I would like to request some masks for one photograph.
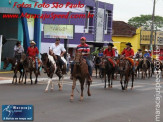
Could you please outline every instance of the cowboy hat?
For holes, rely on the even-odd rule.
[[[145,49],[146,52],[148,52],[148,49]]]
[[[117,49],[116,45],[114,48],[115,49]]]
[[[110,46],[114,47],[113,43],[109,43],[108,46]]]
[[[142,49],[138,49],[138,51],[142,51]]]
[[[130,42],[129,41],[126,45],[130,46],[131,48],[132,46]]]
[[[31,41],[30,44],[37,44],[33,41]]]

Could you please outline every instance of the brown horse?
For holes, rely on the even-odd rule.
[[[134,75],[133,67],[132,66],[129,60],[125,59],[121,59],[119,63],[119,67],[120,77],[120,81],[122,89],[123,90],[127,90],[128,86],[128,83],[131,76],[132,80],[131,91],[133,89]],[[124,78],[124,83],[123,80],[123,76]]]
[[[86,63],[86,61],[87,60],[83,59],[82,54],[80,51],[77,51],[75,55],[74,65],[73,72],[72,77],[73,75],[73,80],[72,91],[71,95],[70,100],[73,100],[74,98],[74,90],[76,86],[76,83],[77,79],[79,80],[81,88],[81,94],[80,99],[82,102],[83,98],[83,93],[85,80],[88,82],[86,82],[88,86],[88,90],[87,92],[88,96],[91,96],[90,89],[90,81],[88,81],[89,77],[88,66]]]
[[[104,78],[105,83],[104,88],[106,88],[106,83],[108,79],[108,88],[112,88],[112,84],[114,83],[112,83],[114,75],[115,70],[115,66],[114,68],[110,61],[106,58],[103,58],[102,61],[101,67]]]
[[[35,84],[37,84],[38,80],[37,81],[38,78],[40,67],[39,65],[37,69],[36,66],[36,65],[31,57],[27,57],[25,53],[23,53],[21,57],[21,60],[20,61],[23,65],[24,73],[25,77],[25,81],[24,84],[26,84],[26,81],[28,73],[29,71],[30,75],[31,85],[33,84],[32,77],[32,72],[34,72],[36,79],[35,80]]]
[[[47,74],[49,78],[49,80],[47,86],[45,90],[45,92],[47,92],[49,88],[50,83],[51,85],[51,92],[54,88],[54,86],[52,80],[54,74],[56,74],[59,78],[58,87],[59,85],[59,90],[61,91],[62,90],[62,86],[63,74],[62,72],[58,70],[56,63],[52,56],[47,54],[48,53],[43,53],[45,54],[41,54],[41,58],[43,67]]]
[[[150,78],[151,76],[151,65],[150,61],[145,58],[141,61],[140,62],[138,66],[138,68],[141,72],[142,70],[142,79],[145,79],[146,77]],[[147,73],[148,71],[148,75],[147,77]]]
[[[4,63],[3,69],[6,69],[9,65],[10,63],[12,65],[12,69],[14,72],[13,81],[12,79],[12,84],[16,83],[15,84],[18,82],[17,81],[17,72],[20,72],[19,83],[21,82],[23,82],[23,78],[24,72],[22,72],[23,68],[23,67],[22,63],[14,58],[5,58],[3,59]],[[22,81],[21,80],[22,77]],[[15,79],[15,83],[14,81]]]

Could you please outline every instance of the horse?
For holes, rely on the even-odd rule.
[[[49,86],[51,83],[51,91],[53,91],[54,87],[52,80],[54,74],[56,74],[59,78],[58,87],[59,85],[59,89],[61,92],[62,88],[63,83],[62,83],[64,75],[63,74],[59,69],[58,71],[58,68],[54,59],[53,56],[50,55],[46,53],[42,53],[44,54],[41,54],[42,67],[43,67],[47,74],[47,75],[49,78],[47,86],[45,90],[45,92],[48,92]]]
[[[23,80],[24,72],[22,72],[23,68],[23,66],[21,62],[19,60],[18,62],[16,58],[4,58],[3,60],[4,64],[3,69],[6,69],[9,65],[10,63],[12,65],[12,69],[14,72],[13,81],[12,79],[12,84],[15,84],[13,83],[17,84],[17,72],[19,71],[20,72],[19,83],[23,82]],[[22,81],[21,79],[22,77]],[[14,81],[15,79],[15,83]]]
[[[36,79],[35,80],[35,84],[37,84],[38,80],[38,76],[40,72],[39,71],[41,66],[38,66],[38,68],[36,68],[36,62],[32,60],[34,59],[31,57],[26,56],[26,55],[24,52],[21,56],[20,62],[23,64],[24,73],[25,77],[25,81],[24,84],[26,84],[26,81],[28,73],[29,71],[30,75],[31,85],[33,84],[32,76],[32,72],[34,72]]]
[[[106,88],[106,84],[107,80],[106,80],[108,77],[108,88],[112,88],[112,84],[114,84],[112,82],[114,77],[115,67],[114,68],[110,61],[106,58],[103,58],[102,61],[101,67],[104,78],[105,83],[104,88]]]
[[[163,78],[163,62],[160,61],[162,60],[158,60],[156,58],[153,62],[153,70],[155,71],[152,71],[158,74],[158,73],[160,70]]]
[[[88,66],[85,59],[82,57],[82,52],[78,51],[77,51],[75,55],[74,66],[72,75],[73,77],[73,79],[72,92],[70,96],[70,100],[73,101],[74,97],[74,90],[76,86],[76,83],[77,79],[78,79],[80,83],[81,91],[80,99],[82,102],[83,98],[83,93],[85,81],[86,81],[87,86],[88,84],[88,88],[87,92],[88,96],[91,96],[90,90],[90,86],[91,82],[87,80],[90,78],[89,77]]]
[[[151,68],[151,64],[150,61],[145,58],[144,57],[142,61],[140,61],[140,62],[138,66],[138,67],[142,72],[142,79],[145,79],[147,76],[147,70],[148,72],[148,78],[150,78],[151,74],[150,75],[151,70],[150,72]]]
[[[134,73],[132,65],[129,60],[125,59],[120,59],[118,66],[119,65],[120,78],[120,82],[122,90],[127,90],[128,86],[128,83],[130,79],[131,76],[132,80],[131,91],[133,89],[134,75]],[[123,81],[123,77],[125,77],[124,82]]]
[[[98,57],[96,56],[94,60],[94,64],[96,73],[96,79],[97,77],[97,72],[99,68],[99,75],[101,79],[101,74],[100,65],[101,61],[100,57]]]

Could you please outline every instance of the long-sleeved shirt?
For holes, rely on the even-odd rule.
[[[134,55],[134,50],[130,48],[130,49],[125,48],[122,52],[121,54],[126,56],[125,57],[135,56]]]

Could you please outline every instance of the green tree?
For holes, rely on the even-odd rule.
[[[152,15],[143,15],[136,17],[132,17],[132,18],[128,20],[128,24],[129,24],[137,28],[142,27],[146,30],[150,30],[151,29],[151,25]],[[163,27],[163,17],[161,16],[155,16],[154,24],[154,28],[158,30]]]

